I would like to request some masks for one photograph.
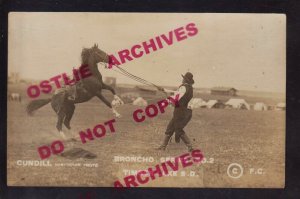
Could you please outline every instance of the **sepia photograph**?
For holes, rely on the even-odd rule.
[[[117,187],[234,188],[285,188],[286,94],[286,18],[285,14],[177,13],[55,12],[10,12],[8,16],[7,141],[7,186]]]

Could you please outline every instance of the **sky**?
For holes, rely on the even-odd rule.
[[[158,85],[173,86],[179,86],[182,79],[181,75],[189,71],[193,73],[195,82],[194,87],[208,88],[218,86],[234,87],[240,90],[264,91],[285,93],[286,77],[286,17],[282,14],[230,14],[196,13],[46,13],[10,12],[9,19],[8,72],[19,72],[22,78],[45,80],[65,72],[71,74],[72,68],[80,66],[80,53],[84,47],[92,47],[96,42],[101,49],[109,54],[115,54],[121,50],[130,48],[134,45],[150,39],[190,23],[195,23],[198,29],[198,34],[132,61],[121,66],[133,74]],[[100,65],[98,67],[103,76],[117,77],[117,83],[137,84],[136,82]]]

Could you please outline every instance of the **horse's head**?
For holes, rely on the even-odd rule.
[[[88,64],[90,60],[92,60],[96,63],[103,62],[108,64],[109,58],[108,54],[103,51],[99,49],[97,44],[94,44],[94,46],[90,48],[84,48],[82,51],[81,56],[82,60],[82,64]]]

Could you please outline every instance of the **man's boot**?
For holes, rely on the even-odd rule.
[[[155,149],[160,150],[165,150],[167,146],[171,136],[167,135],[165,135],[165,137],[161,146]]]
[[[181,135],[181,138],[182,140],[188,148],[189,153],[190,152],[193,151],[193,148],[191,143],[190,140],[186,134],[182,134],[184,135]]]

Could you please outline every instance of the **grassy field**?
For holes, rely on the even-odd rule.
[[[17,160],[40,160],[37,149],[41,145],[49,144],[55,140],[61,139],[56,130],[56,115],[49,104],[38,110],[32,118],[26,115],[25,110],[28,99],[24,98],[23,103],[13,102],[8,102],[8,185],[23,186],[113,186],[113,182],[124,177],[123,169],[134,170],[146,169],[159,163],[160,157],[177,156],[187,152],[183,143],[176,144],[172,142],[164,153],[153,149],[160,145],[164,135],[164,131],[172,115],[172,108],[152,119],[148,118],[145,122],[135,123],[131,115],[138,107],[128,104],[118,108],[123,117],[116,120],[116,133],[107,135],[103,138],[94,140],[84,144],[80,142],[64,141],[65,151],[75,148],[81,148],[96,155],[95,159],[78,158],[73,160],[60,156],[54,155],[48,159],[53,166],[49,167],[20,166],[16,164]],[[201,150],[209,162],[179,170],[187,173],[194,171],[197,177],[185,176],[175,176],[165,177],[149,182],[144,186],[180,187],[284,187],[285,149],[285,111],[267,111],[261,112],[255,111],[215,109],[194,109],[193,118],[185,130],[191,139],[194,147]],[[71,123],[73,134],[93,127],[97,124],[102,123],[113,118],[111,111],[95,97],[89,102],[76,105],[75,113]],[[117,163],[113,161],[114,156],[136,156],[153,157],[155,162],[140,163],[134,162]],[[227,168],[230,163],[239,163],[244,169],[243,176],[237,179],[230,178],[227,174]],[[53,165],[56,163],[98,163],[98,168],[78,167],[58,167]],[[263,169],[263,174],[250,174],[250,168]],[[10,92],[19,92],[24,94],[24,88],[10,87]],[[271,103],[275,103],[277,99],[256,99],[261,101],[266,100]],[[65,131],[69,137],[71,132]],[[154,96],[158,99],[164,96]],[[152,99],[153,103],[157,99]]]

